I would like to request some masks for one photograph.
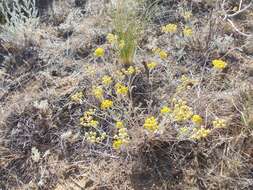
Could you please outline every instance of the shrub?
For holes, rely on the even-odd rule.
[[[5,42],[9,42],[14,44],[21,48],[26,45],[29,41],[29,38],[37,27],[39,19],[37,15],[38,15],[38,12],[36,7],[35,0],[21,0],[23,1],[16,0],[12,0],[12,2],[8,2],[4,1],[0,6],[0,12],[2,12],[4,19],[6,22],[1,28],[0,38],[2,38]]]

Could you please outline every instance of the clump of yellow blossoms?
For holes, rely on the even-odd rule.
[[[227,65],[227,63],[219,59],[215,59],[217,60],[213,60],[212,63],[214,68],[220,70],[224,69]]]
[[[158,55],[160,55],[158,56],[162,59],[166,59],[168,57],[168,53],[165,51],[159,48],[156,48],[152,49],[152,52]]]
[[[113,141],[113,145],[112,145],[115,150],[116,148],[116,150],[120,149],[123,144],[123,143],[122,139],[116,139]]]
[[[166,114],[171,112],[171,109],[167,106],[163,106],[160,111],[161,114]]]
[[[136,72],[136,68],[132,66],[128,67],[128,69],[124,69],[124,67],[121,71],[126,75],[131,75],[135,73]]]
[[[106,86],[109,86],[112,82],[112,78],[110,76],[106,75],[102,77],[102,84]]]
[[[153,69],[157,66],[157,63],[155,62],[151,62],[147,64],[148,69],[152,70]]]
[[[160,58],[162,59],[166,59],[168,56],[167,52],[163,50],[162,49],[159,53]]]
[[[98,57],[103,57],[105,53],[105,50],[104,49],[100,47],[101,48],[97,48],[94,53],[95,56]]]
[[[71,96],[71,101],[77,102],[81,102],[83,98],[84,97],[83,92],[79,92],[75,93],[75,94]]]
[[[227,124],[226,126],[226,120],[222,119],[215,119],[212,123],[214,128],[226,128]]]
[[[107,136],[108,135],[104,132],[100,135],[102,136],[98,136],[96,132],[94,132],[90,131],[90,132],[85,133],[85,139],[91,143],[101,143]]]
[[[118,134],[114,136],[115,141],[114,139],[113,144],[113,148],[117,150],[121,148],[122,145],[127,145],[129,142],[129,136],[127,132],[127,129],[123,127],[123,123],[121,121],[120,123],[120,127],[118,126],[117,128],[119,128],[118,133]],[[119,125],[119,123],[117,121],[116,126],[117,126],[117,122],[118,124]]]
[[[175,103],[173,112],[172,113],[174,119],[179,122],[188,120],[189,119],[190,119],[193,114],[192,112],[192,108],[187,105],[187,102],[180,99],[178,100],[174,100]]]
[[[88,111],[84,112],[83,116],[80,119],[80,124],[85,127],[92,127],[96,128],[99,124],[99,122],[93,118],[93,114],[95,113],[95,110],[89,109]]]
[[[115,90],[118,95],[127,95],[128,93],[128,87],[124,85],[121,83],[117,83],[115,86]]]
[[[124,127],[123,122],[119,121],[117,121],[115,125],[115,127],[119,129]]]
[[[193,32],[191,28],[187,26],[183,29],[183,32],[184,36],[189,37],[193,35]]]
[[[162,27],[162,32],[169,33],[176,33],[177,31],[177,25],[175,24],[168,24]]]
[[[193,115],[191,119],[193,123],[197,125],[198,126],[200,126],[203,122],[203,118],[199,115]]]
[[[157,121],[155,117],[153,116],[149,117],[147,117],[144,124],[144,128],[152,132],[154,132],[158,130],[159,128],[158,122]]]
[[[199,128],[201,129],[195,129],[194,132],[194,134],[190,137],[194,140],[201,140],[199,139],[204,138],[208,136],[211,131],[209,129]]]
[[[102,110],[110,109],[113,105],[113,101],[106,99],[101,102],[101,106],[100,106]]]
[[[104,92],[102,88],[103,87],[97,86],[99,87],[93,87],[92,92],[93,95],[98,99],[102,99],[103,97]]]
[[[111,44],[115,44],[117,41],[117,36],[111,33],[110,32],[107,36],[107,41]]]

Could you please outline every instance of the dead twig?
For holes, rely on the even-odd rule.
[[[240,2],[239,6],[239,10],[236,12],[232,14],[228,14],[224,7],[226,0],[223,0],[223,2],[221,6],[222,8],[223,13],[224,11],[224,16],[223,20],[225,20],[229,22],[232,27],[233,27],[236,32],[243,36],[247,37],[251,37],[253,35],[251,34],[247,34],[239,30],[235,25],[231,19],[232,18],[240,14],[248,9],[253,5],[253,1],[252,1],[246,6],[242,9],[241,10],[242,6],[242,0]]]

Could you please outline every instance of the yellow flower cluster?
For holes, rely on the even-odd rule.
[[[226,120],[222,119],[215,119],[212,123],[214,128],[226,128],[227,127],[226,122]]]
[[[189,119],[190,119],[193,114],[192,112],[192,108],[187,105],[187,102],[180,99],[178,100],[174,100],[175,106],[174,104],[174,109],[172,113],[173,117],[176,120],[174,121],[179,121],[179,122],[188,120]]]
[[[162,27],[162,32],[167,33],[176,33],[177,31],[177,25],[175,24],[168,24]]]
[[[163,50],[159,52],[159,54],[160,58],[164,60],[165,59],[169,56],[168,55],[166,51]]]
[[[151,51],[154,51],[152,52],[158,55],[159,55],[160,58],[164,60],[165,59],[168,57],[168,53],[165,51],[159,48],[155,48]]]
[[[214,68],[219,70],[223,70],[227,65],[227,63],[219,59],[216,59],[212,61],[213,67]]]
[[[164,115],[170,113],[171,113],[171,109],[167,106],[163,106],[160,111],[160,113]]]
[[[194,140],[201,140],[199,139],[204,138],[208,136],[211,131],[209,129],[199,128],[201,129],[195,129],[194,132],[194,134],[190,137]]]
[[[102,136],[98,136],[96,132],[95,132],[89,131],[91,132],[86,132],[85,135],[85,139],[91,143],[101,143],[107,136],[108,135],[104,132],[100,135]]]
[[[153,69],[157,66],[157,63],[155,62],[151,62],[147,64],[148,69],[152,70]]]
[[[128,93],[128,87],[121,83],[117,83],[115,86],[115,90],[118,95],[127,95]]]
[[[96,98],[101,100],[103,97],[104,92],[102,87],[98,86],[97,87],[93,87],[92,92],[93,96],[97,97]]]
[[[105,50],[102,48],[100,47],[96,49],[94,53],[95,56],[98,57],[103,57],[105,53]]]
[[[107,36],[107,41],[112,45],[118,45],[119,48],[122,49],[125,47],[125,41],[123,40],[119,40],[117,35],[115,35],[111,33],[110,32]]]
[[[112,82],[112,78],[110,76],[106,75],[102,77],[102,84],[106,86],[109,86]]]
[[[113,105],[113,101],[106,99],[101,102],[101,106],[100,106],[102,110],[110,109]]]
[[[84,97],[83,92],[79,92],[75,93],[75,94],[71,96],[71,101],[77,102],[81,102],[83,98]]]
[[[144,124],[144,128],[152,132],[156,132],[159,128],[158,122],[157,121],[155,117],[153,116],[149,116],[151,117],[147,117]]]
[[[100,123],[96,120],[95,120],[93,116],[95,112],[95,110],[91,109],[87,110],[89,111],[84,112],[83,116],[80,119],[80,124],[85,127],[92,127],[96,128],[99,124]]]
[[[183,32],[184,36],[189,37],[193,35],[193,32],[191,28],[187,26],[183,29]]]
[[[119,121],[117,121],[115,125],[115,127],[119,129],[124,127],[124,126],[123,122]]]
[[[124,68],[120,70],[124,73],[124,74],[129,76],[130,75],[134,74],[136,72],[136,68],[132,66],[131,66],[126,69]]]
[[[118,129],[118,134],[114,136],[115,141],[114,139],[113,144],[113,148],[117,150],[121,148],[122,145],[127,145],[129,142],[129,136],[127,132],[127,131],[126,127],[125,129],[122,122],[118,122],[117,121],[116,126]]]
[[[200,126],[203,122],[203,118],[199,115],[193,115],[191,119],[194,124],[198,126]]]

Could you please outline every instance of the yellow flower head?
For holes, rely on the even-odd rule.
[[[117,39],[117,36],[111,33],[110,32],[107,36],[107,41],[111,44],[112,44],[116,43]]]
[[[121,83],[117,83],[115,86],[116,93],[119,95],[127,95],[128,93],[128,87],[124,85]]]
[[[121,139],[117,139],[113,141],[113,148],[117,150],[120,149],[123,144],[123,140]]]
[[[203,118],[199,115],[193,115],[191,120],[192,120],[193,123],[200,126],[203,122]]]
[[[103,97],[103,92],[104,94],[102,87],[98,87],[100,86],[96,87],[93,87],[92,94],[98,99],[102,99]]]
[[[124,128],[120,128],[118,133],[118,137],[122,139],[124,139],[125,143],[127,141],[129,137],[127,131],[127,129],[123,127]]]
[[[94,53],[95,56],[98,57],[103,57],[105,53],[105,50],[104,49],[100,47],[101,48],[97,48]]]
[[[172,114],[174,119],[179,122],[185,121],[191,118],[192,114],[192,108],[187,105],[187,102],[180,99],[178,100],[174,100],[175,104],[174,109]]]
[[[157,131],[159,127],[157,121],[155,117],[151,116],[152,117],[147,117],[144,124],[144,128],[152,132],[153,132]]]
[[[192,139],[197,140],[201,140],[199,139],[204,138],[208,136],[211,131],[208,129],[201,128],[195,132],[191,137]]]
[[[119,121],[117,121],[115,125],[115,127],[119,129],[124,127],[123,122]]]
[[[91,143],[96,143],[97,136],[96,132],[91,132],[93,131],[85,133],[85,139],[89,141]]]
[[[150,70],[154,69],[157,65],[157,63],[155,62],[151,62],[147,64],[147,66]]]
[[[135,67],[131,66],[130,67],[129,66],[127,70],[123,68],[122,71],[123,73],[127,75],[131,75],[134,74],[136,70]]]
[[[224,69],[227,65],[227,63],[219,59],[214,60],[212,61],[213,67],[214,68],[220,70]]]
[[[193,32],[191,28],[187,26],[186,26],[183,31],[184,36],[189,37],[193,35]]]
[[[110,76],[106,75],[104,77],[103,75],[102,82],[105,86],[109,86],[112,82],[112,78]]]
[[[166,114],[171,112],[171,109],[169,107],[165,106],[163,106],[160,111],[161,114]]]
[[[135,71],[135,68],[132,66],[130,66],[126,71],[127,76],[128,75],[132,75]]]
[[[101,109],[103,110],[110,109],[113,105],[113,101],[106,99],[102,101],[101,105]]]
[[[95,128],[96,127],[99,125],[99,122],[95,120],[91,120],[89,123],[89,125]]]
[[[175,24],[167,24],[167,25],[162,27],[162,32],[169,33],[176,33],[177,29],[177,25]]]
[[[75,94],[71,96],[71,100],[75,102],[80,102],[84,96],[83,93],[84,92],[79,92],[75,93]]]
[[[216,119],[211,123],[213,123],[213,127],[216,128],[226,128],[227,127],[226,122],[226,120],[222,119]]]
[[[159,53],[160,58],[162,59],[166,59],[168,56],[169,55],[165,52],[167,51],[161,50]]]

